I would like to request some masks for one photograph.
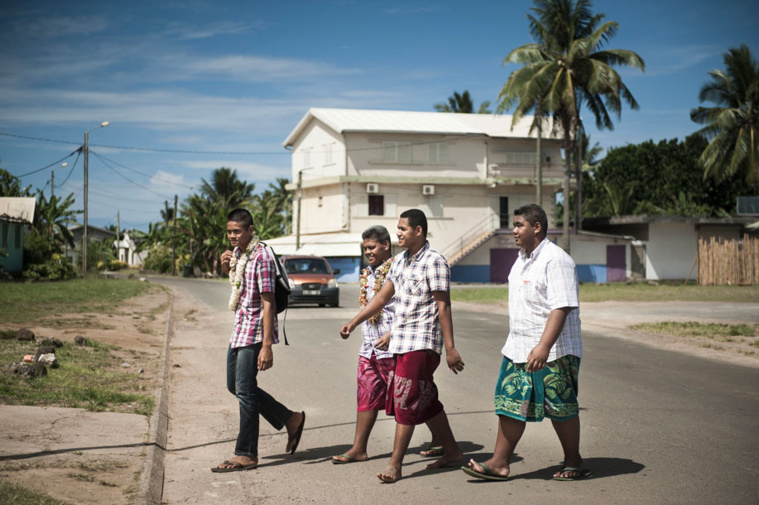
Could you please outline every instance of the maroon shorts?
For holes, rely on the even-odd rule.
[[[375,355],[370,358],[366,358],[359,355],[357,375],[357,411],[384,410],[385,408],[388,381],[392,372],[393,362],[392,358],[377,359]]]
[[[438,399],[438,391],[433,379],[434,372],[439,365],[441,358],[436,352],[429,350],[424,350],[395,355],[395,368],[390,378],[387,398],[386,411],[388,415],[394,415],[397,423],[404,425],[417,425],[425,423],[443,411],[443,406]]]

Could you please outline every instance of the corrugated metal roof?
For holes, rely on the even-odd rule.
[[[353,132],[371,132],[485,136],[496,138],[519,138],[536,137],[536,133],[528,134],[532,116],[526,116],[512,129],[512,115],[470,114],[430,112],[340,109],[311,108],[282,144],[290,147],[311,120],[318,119],[338,133]]]
[[[10,221],[31,224],[33,220],[36,203],[36,198],[32,197],[0,197],[0,218]]]

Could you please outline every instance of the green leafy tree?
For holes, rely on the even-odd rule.
[[[656,142],[652,141],[610,149],[603,160],[591,170],[584,172],[585,198],[583,202],[584,213],[589,216],[614,216],[634,214],[674,214],[690,216],[722,216],[734,213],[736,196],[757,194],[758,190],[741,179],[719,181],[712,178],[703,181],[698,158],[708,142],[699,135],[692,135],[682,142],[675,139]]]
[[[73,192],[64,198],[53,195],[48,200],[40,190],[37,199],[37,203],[35,207],[35,215],[33,225],[40,233],[54,244],[57,251],[62,252],[64,245],[74,247],[74,239],[69,227],[77,222],[75,216],[82,213],[83,211],[70,209],[75,202]]]
[[[563,247],[569,250],[569,182],[572,171],[570,153],[576,149],[576,139],[581,129],[580,110],[584,104],[595,118],[597,128],[614,129],[610,113],[620,115],[624,101],[635,110],[639,106],[613,66],[623,65],[644,70],[645,66],[643,59],[633,51],[618,49],[603,49],[603,45],[615,35],[619,25],[612,21],[604,21],[605,15],[592,13],[590,0],[533,0],[534,6],[528,16],[530,34],[535,42],[518,47],[506,56],[504,63],[519,63],[523,67],[511,73],[499,96],[498,112],[504,112],[515,106],[512,126],[530,112],[536,112],[539,117],[549,114],[562,132],[566,164],[563,190],[565,194]],[[582,156],[575,156],[576,162],[580,163]],[[582,173],[579,167],[576,174]]]
[[[250,200],[255,189],[255,184],[250,184],[244,181],[239,181],[236,170],[223,167],[213,171],[210,182],[202,179],[201,193],[230,211],[241,206],[246,202]]]
[[[31,186],[22,187],[19,178],[2,169],[0,169],[0,197],[27,197],[31,196]]]
[[[446,102],[434,104],[434,108],[439,112],[458,113],[474,113],[474,105],[469,92],[466,90],[462,93],[454,92],[452,96],[448,98],[447,104]],[[483,101],[476,112],[479,114],[490,114],[490,101]]]
[[[699,161],[704,170],[704,178],[711,177],[722,180],[733,177],[743,177],[749,185],[759,185],[759,63],[753,57],[749,48],[744,44],[737,48],[731,48],[723,55],[725,69],[709,71],[711,80],[703,85],[699,94],[699,102],[713,102],[714,107],[699,107],[691,111],[691,120],[706,126],[697,132],[710,142],[701,155]]]

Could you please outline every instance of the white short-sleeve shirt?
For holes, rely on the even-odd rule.
[[[505,344],[502,349],[502,354],[516,363],[525,363],[530,352],[540,342],[550,311],[561,308],[571,307],[560,336],[549,353],[548,361],[553,361],[565,355],[582,356],[581,326],[579,316],[579,288],[575,264],[571,257],[562,249],[545,238],[528,258],[521,250],[509,276],[509,333]]]

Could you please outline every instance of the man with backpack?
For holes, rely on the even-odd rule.
[[[253,221],[250,212],[244,209],[235,209],[227,215],[227,236],[234,250],[221,253],[222,272],[229,275],[232,291],[229,302],[229,309],[235,312],[234,324],[227,355],[227,389],[239,399],[240,423],[234,457],[212,468],[212,472],[229,472],[253,469],[258,463],[259,413],[277,430],[287,428],[288,438],[285,452],[294,453],[300,441],[305,421],[305,412],[292,412],[257,385],[257,372],[269,370],[273,365],[272,345],[279,342],[278,337],[277,311],[275,297],[277,268],[274,259],[254,233]]]

